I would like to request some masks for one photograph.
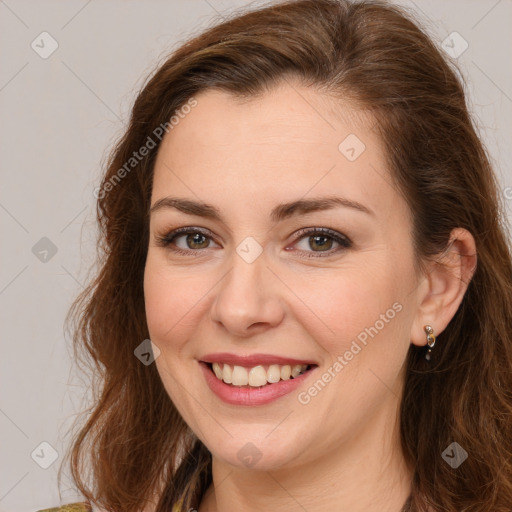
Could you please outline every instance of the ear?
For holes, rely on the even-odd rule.
[[[426,345],[426,334],[424,330],[425,325],[431,325],[436,336],[444,330],[458,310],[468,286],[475,272],[477,263],[476,246],[473,236],[466,230],[462,228],[455,228],[450,234],[450,239],[447,249],[432,261],[429,265],[429,269],[421,285],[420,303],[411,330],[411,343],[420,346]]]

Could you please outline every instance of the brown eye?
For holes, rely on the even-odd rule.
[[[190,234],[186,235],[186,241],[187,248],[194,249],[202,249],[208,247],[209,241],[208,237],[201,233]],[[177,236],[174,240],[181,238],[181,236]]]
[[[333,240],[330,236],[321,235],[323,236],[313,236],[309,237],[308,241],[310,248],[316,248],[321,251],[328,250],[332,248]]]
[[[210,248],[212,243],[214,243],[212,237],[208,234],[203,232],[201,229],[188,227],[179,229],[157,238],[157,242],[160,246],[165,247],[177,253],[187,255],[195,253],[200,253],[201,250]]]
[[[327,228],[307,228],[299,232],[300,235],[294,245],[298,248],[300,252],[309,253],[306,257],[316,257],[329,256],[352,247],[352,243],[349,238],[342,234]],[[333,244],[338,246],[333,248]]]

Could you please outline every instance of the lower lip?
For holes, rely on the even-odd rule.
[[[295,378],[287,380],[281,380],[276,383],[268,384],[262,387],[240,387],[227,384],[215,376],[209,366],[203,362],[199,362],[200,366],[205,376],[207,383],[211,390],[223,401],[230,404],[237,405],[254,406],[267,404],[279,398],[292,392],[304,382],[314,370],[316,366]]]

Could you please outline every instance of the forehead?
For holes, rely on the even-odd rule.
[[[195,96],[197,104],[179,123],[166,138],[178,145],[197,144],[226,151],[233,151],[264,144],[270,149],[284,144],[294,145],[301,144],[321,146],[323,151],[328,148],[337,150],[339,139],[346,130],[355,131],[367,138],[374,121],[370,116],[349,103],[321,94],[313,89],[294,84],[281,82],[269,91],[252,97],[238,97],[225,91],[212,89],[204,91]],[[377,139],[374,133],[371,137]]]
[[[337,100],[296,84],[281,83],[270,91],[255,97],[240,99],[225,91],[207,90],[195,96],[197,103],[164,138],[159,150],[154,177],[153,200],[172,191],[173,195],[208,197],[215,195],[221,200],[236,193],[245,200],[271,200],[296,199],[310,193],[315,196],[339,191],[355,200],[374,202],[383,196],[388,201],[396,201],[397,193],[386,167],[385,154],[381,141],[373,129],[375,123],[371,116],[358,110],[348,102]]]

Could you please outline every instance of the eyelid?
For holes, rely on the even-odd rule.
[[[308,236],[326,236],[334,240],[339,246],[338,248],[332,249],[325,251],[308,251],[298,250],[299,253],[304,253],[308,256],[302,256],[309,258],[319,258],[333,256],[348,250],[353,247],[353,243],[349,237],[335,230],[329,228],[319,227],[310,227],[306,228],[303,228],[294,233],[295,237],[292,245],[296,244],[300,241]]]
[[[162,246],[167,246],[171,244],[174,240],[180,236],[190,234],[199,233],[215,242],[215,237],[211,231],[207,229],[194,226],[183,226],[173,230],[162,235],[155,235],[156,242]],[[190,249],[189,252],[198,252],[199,250]]]
[[[307,235],[313,236],[313,235],[318,233],[330,236],[341,243],[346,243],[351,245],[352,243],[349,237],[335,230],[329,228],[321,227],[316,227],[312,227],[302,228],[294,233],[295,238],[295,242],[299,239],[303,238]]]
[[[293,234],[294,238],[292,246],[308,235],[313,236],[324,235],[329,237],[335,241],[340,247],[324,251],[310,251],[298,250],[299,253],[306,253],[310,257],[327,257],[349,249],[353,246],[351,239],[342,233],[332,229],[323,227],[313,227],[300,228]],[[211,231],[207,229],[194,226],[183,226],[169,232],[164,235],[155,237],[158,245],[167,248],[172,251],[181,254],[199,256],[210,247],[202,249],[182,249],[178,247],[171,248],[170,246],[176,238],[189,234],[199,233],[210,239],[215,243],[215,237]],[[288,250],[289,244],[284,250]]]

